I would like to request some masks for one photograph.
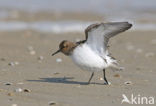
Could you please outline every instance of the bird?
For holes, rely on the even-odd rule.
[[[94,72],[101,71],[103,71],[103,79],[105,80],[104,84],[108,85],[109,83],[107,80],[105,70],[110,67],[117,69],[119,69],[120,68],[118,63],[116,59],[110,55],[108,48],[108,43],[110,38],[114,36],[131,28],[132,26],[132,24],[128,22],[109,22],[103,23],[105,22],[99,22],[101,23],[97,23],[89,25],[85,30],[85,40],[83,40],[76,42],[72,42],[67,40],[63,40],[59,45],[59,49],[51,55],[53,56],[58,53],[61,52],[65,55],[71,57],[71,58],[75,64],[81,68],[82,70],[86,70],[91,72],[91,75],[87,83],[88,84],[90,84],[92,77],[93,79],[94,73]]]

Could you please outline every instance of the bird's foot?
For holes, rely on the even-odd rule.
[[[111,82],[105,82],[104,85],[111,85]]]

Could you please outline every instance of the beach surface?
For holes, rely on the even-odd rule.
[[[156,59],[156,5],[155,0],[149,1],[145,0],[132,2],[131,0],[100,0],[96,1],[90,0],[70,0],[67,2],[63,2],[60,0],[32,0],[28,2],[28,0],[1,0],[0,3],[0,106],[128,106],[134,104],[131,99],[132,97],[136,98],[136,103],[140,103],[141,106],[149,106],[149,100],[151,104],[150,98],[156,99],[156,65],[155,67]],[[106,74],[107,80],[112,84],[108,85],[104,85],[103,72],[96,72],[92,80],[90,85],[85,85],[90,78],[91,72],[82,70],[73,63],[70,57],[68,57],[60,53],[54,56],[50,56],[58,49],[59,45],[62,40],[68,40],[74,42],[85,39],[85,35],[84,30],[88,25],[99,22],[109,22],[126,21],[133,24],[133,28],[110,39],[109,46],[109,50],[113,57],[115,57],[124,70],[118,71],[106,69]],[[131,104],[124,102],[122,104],[123,96],[128,98]],[[140,100],[145,97],[143,104]]]
[[[156,68],[155,64],[156,60],[156,48],[155,50],[156,42],[155,31],[131,31],[125,32],[116,36],[110,40],[110,51],[115,58],[119,61],[120,65],[124,67],[124,70],[120,71],[113,71],[110,69],[106,69],[106,75],[109,82],[111,82],[111,85],[104,85],[103,76],[103,72],[97,72],[93,78],[91,85],[85,85],[89,78],[91,74],[90,72],[81,70],[71,61],[70,57],[65,56],[61,53],[52,57],[51,54],[57,50],[60,42],[65,39],[72,41],[76,41],[84,38],[84,33],[64,33],[60,34],[48,33],[44,33],[27,30],[25,31],[16,31],[0,32],[0,106],[50,106],[48,105],[64,106],[121,106],[122,96],[124,93],[129,99],[133,93],[137,98],[139,94],[141,98],[142,96],[151,97],[156,97],[156,91],[155,93],[156,85]],[[123,103],[124,106],[128,105],[127,103]]]

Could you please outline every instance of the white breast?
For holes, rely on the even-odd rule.
[[[86,44],[82,44],[82,45],[77,46],[74,50],[71,56],[72,59],[74,63],[80,67],[84,70],[93,71],[102,71],[107,65],[104,60],[103,58],[98,55]]]

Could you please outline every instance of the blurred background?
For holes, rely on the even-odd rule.
[[[156,30],[156,0],[68,0],[64,1],[60,0],[0,0],[0,30],[2,31],[6,31],[29,30],[33,30],[43,32],[61,33],[68,32],[83,32],[84,28],[90,24],[99,21],[105,21],[103,22],[112,21],[128,21],[134,24],[133,30]]]

